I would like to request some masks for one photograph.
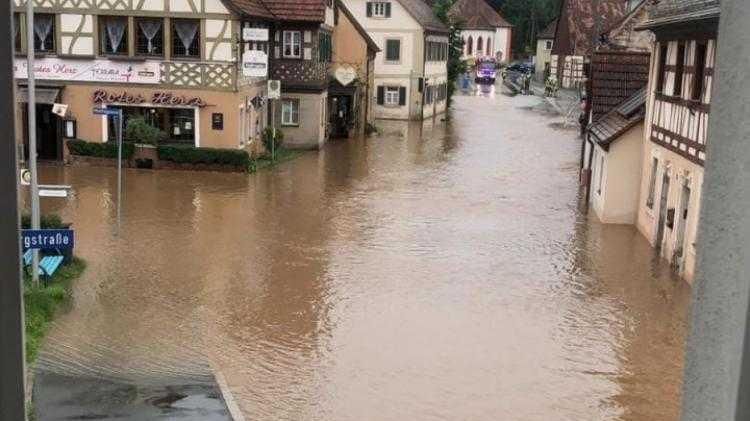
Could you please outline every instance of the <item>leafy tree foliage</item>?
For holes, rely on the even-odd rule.
[[[450,29],[449,38],[449,53],[447,66],[448,70],[447,99],[447,105],[450,106],[458,77],[467,71],[466,63],[461,59],[463,47],[460,35],[461,27],[461,23],[449,15],[449,12],[456,0],[434,0],[434,10],[438,18]]]

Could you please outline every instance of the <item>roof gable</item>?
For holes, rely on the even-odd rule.
[[[463,21],[463,29],[492,29],[502,27],[512,27],[512,25],[503,18],[498,11],[493,8],[484,0],[458,0],[452,7],[450,11],[451,15]]]
[[[431,6],[424,1],[426,0],[397,0],[418,23],[427,31],[445,33],[449,32],[449,29],[438,19]]]
[[[537,35],[538,40],[539,39],[553,39],[555,38],[555,34],[557,29],[558,19],[555,19],[543,30]]]
[[[559,55],[589,55],[593,49],[594,41],[604,29],[610,27],[624,17],[627,11],[627,3],[622,0],[599,0],[595,8],[590,0],[562,0],[554,46],[552,53]]]

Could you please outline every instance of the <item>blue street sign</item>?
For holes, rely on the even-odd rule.
[[[118,109],[106,108],[93,108],[93,114],[100,115],[114,116],[118,116],[119,115],[119,111]]]
[[[22,246],[23,250],[31,249],[50,250],[55,250],[72,249],[74,246],[74,231],[70,229],[41,229],[39,230],[25,229],[22,232]]]

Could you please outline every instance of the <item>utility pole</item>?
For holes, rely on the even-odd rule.
[[[750,14],[746,0],[721,0],[721,12],[710,121],[700,218],[697,273],[693,289],[691,327],[686,346],[685,369],[682,405],[682,421],[742,421],[750,419],[750,312],[750,195],[750,128],[747,102],[750,92],[747,76],[750,72],[750,34],[747,30]]]
[[[29,158],[28,163],[31,176],[30,188],[31,216],[31,228],[35,230],[40,229],[40,213],[38,183],[37,166],[36,112],[34,63],[35,59],[34,36],[34,0],[26,0],[26,14],[27,84],[27,102]],[[32,282],[37,286],[39,282],[39,250],[33,249],[32,272]]]
[[[13,55],[13,37],[12,2],[3,0],[0,4],[0,22],[5,22],[5,25],[0,24],[0,121],[4,121],[5,135],[0,142],[0,421],[17,421],[25,419],[25,386],[23,297],[20,262],[19,222],[18,205],[18,178],[17,155],[15,136],[15,117]]]

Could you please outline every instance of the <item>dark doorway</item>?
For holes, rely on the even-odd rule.
[[[349,135],[350,124],[352,120],[352,95],[332,95],[330,102],[330,116],[329,120],[331,127],[331,138],[347,138]]]
[[[662,246],[662,243],[667,225],[668,197],[670,185],[670,180],[669,176],[666,172],[663,176],[660,198],[657,233],[656,238],[655,247],[660,250]]]
[[[52,112],[52,104],[36,104],[36,125],[37,157],[41,160],[62,160],[62,145],[60,121],[58,116]],[[29,159],[29,154],[28,121],[26,108],[24,103],[24,129],[25,127],[24,151],[25,159]]]

